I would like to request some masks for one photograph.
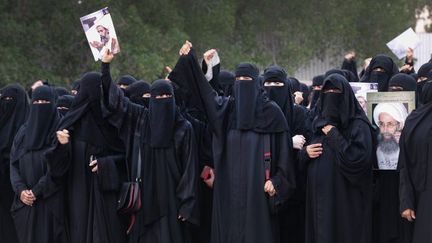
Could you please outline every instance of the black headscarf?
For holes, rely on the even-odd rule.
[[[218,78],[219,84],[223,92],[223,95],[227,97],[232,95],[233,91],[233,87],[235,79],[235,75],[232,73],[228,71],[224,71],[224,70],[220,72]]]
[[[271,66],[266,68],[263,76],[264,82],[269,81],[275,81],[284,83],[284,86],[264,86],[264,90],[265,89],[269,98],[275,102],[281,109],[284,114],[290,128],[293,128],[293,109],[294,104],[291,93],[290,87],[290,83],[288,80],[287,75],[284,69],[278,66]]]
[[[298,91],[300,91],[300,81],[294,77],[289,77],[289,78],[291,89],[292,94],[293,94]]]
[[[137,81],[133,76],[129,75],[125,75],[121,76],[117,82],[118,85],[124,85],[128,86],[136,82]]]
[[[418,78],[423,77],[428,77],[428,73],[432,70],[432,63],[428,62],[428,63],[423,64],[419,69],[417,73],[418,74]]]
[[[164,148],[169,147],[172,143],[173,139],[174,129],[176,114],[176,108],[173,88],[168,80],[158,80],[152,83],[151,90],[151,96],[149,105],[150,135],[150,146],[154,148]],[[155,97],[159,95],[169,95],[172,97],[166,98],[162,98],[158,99]]]
[[[378,91],[383,92],[388,91],[388,83],[391,77],[399,72],[397,65],[394,63],[393,59],[385,55],[377,55],[372,59],[361,80],[361,82],[378,83]],[[385,70],[385,72],[372,71],[376,68],[381,68]]]
[[[71,87],[71,91],[76,91],[78,92],[80,88],[80,84],[81,80],[79,79],[74,81],[73,80]]]
[[[390,79],[389,84],[389,91],[391,91],[390,88],[393,87],[400,87],[403,89],[400,91],[416,91],[417,83],[415,79],[410,75],[404,73],[400,73],[395,75]]]
[[[101,74],[97,72],[87,72],[81,79],[79,92],[75,97],[72,105],[65,117],[63,117],[59,126],[60,129],[72,129],[76,131],[73,133],[74,138],[84,141],[95,146],[106,146],[116,151],[120,152],[124,151],[122,142],[118,137],[117,130],[112,126],[103,118],[101,106],[102,98]]]
[[[56,96],[59,97],[65,95],[71,95],[71,94],[66,88],[62,87],[55,87]]]
[[[347,79],[348,82],[357,82],[359,81],[356,75],[350,71],[349,70],[339,69],[332,69],[328,71],[327,71],[324,76],[326,77],[330,75],[335,73],[339,74],[343,76]]]
[[[66,114],[71,107],[73,103],[74,99],[74,96],[70,95],[62,95],[64,96],[60,96],[57,101],[57,107],[58,109],[60,114],[63,116]],[[62,107],[62,109],[60,109],[58,108]],[[66,108],[68,109],[63,109]]]
[[[236,80],[233,87],[234,107],[235,112],[231,114],[233,118],[231,121],[232,128],[243,130],[253,130],[257,132],[279,132],[288,130],[287,123],[285,118],[279,107],[278,107],[268,99],[264,90],[260,85],[259,72],[258,68],[254,65],[249,63],[242,63],[237,66],[235,73],[236,77],[244,76],[252,78],[252,80]]]
[[[18,130],[25,121],[26,119],[29,108],[29,102],[27,94],[22,86],[18,84],[10,84],[1,89],[0,90],[0,152],[10,149],[12,145],[13,140]]]
[[[420,191],[424,190],[426,183],[428,161],[431,159],[428,152],[429,148],[430,133],[432,128],[432,81],[425,81],[422,93],[420,99],[424,105],[412,112],[406,119],[400,142],[404,149],[401,149],[401,153],[410,153],[407,155],[402,155],[398,158],[400,159],[398,164],[405,164],[405,165],[413,183],[415,190]],[[405,158],[409,158],[406,161]]]
[[[302,93],[303,101],[299,104],[305,107],[307,107],[309,104],[309,99],[310,91],[309,87],[305,84],[304,83],[300,83],[300,90]]]
[[[36,88],[33,92],[30,108],[30,112],[25,124],[23,125],[24,129],[24,146],[27,151],[32,150],[38,150],[51,143],[53,138],[52,136],[55,131],[57,124],[59,120],[59,115],[56,108],[56,94],[54,90],[48,86],[44,85]],[[34,104],[32,103],[39,100],[49,101],[49,103],[45,104]]]
[[[313,127],[317,130],[328,124],[334,125],[342,130],[348,127],[350,123],[353,119],[360,119],[371,125],[359,104],[348,81],[341,74],[332,74],[325,78],[320,98],[317,105],[317,116],[314,120]],[[324,91],[330,88],[337,89],[343,92],[339,94],[331,93],[324,93]]]
[[[314,77],[313,76],[312,83],[312,87],[322,86],[321,87],[321,89],[325,78],[325,75],[319,75]],[[313,90],[312,93],[312,98],[310,108],[311,110],[314,109],[320,96],[320,90]]]
[[[128,86],[125,90],[125,96],[129,98],[132,102],[146,107],[148,108],[149,106],[149,99],[151,98],[144,98],[143,95],[147,93],[150,93],[150,84],[142,80],[140,80]]]

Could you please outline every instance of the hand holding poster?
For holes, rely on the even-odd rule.
[[[406,51],[410,48],[413,50],[419,46],[421,42],[419,37],[417,35],[412,28],[409,28],[401,34],[389,42],[387,45],[396,56],[400,59],[401,59],[406,56]]]
[[[110,50],[114,54],[120,53],[120,48],[117,37],[111,17],[107,7],[102,9],[88,15],[81,17],[80,20],[86,35],[91,50],[94,57],[95,61],[99,60],[106,49]]]

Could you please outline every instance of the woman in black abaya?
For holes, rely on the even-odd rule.
[[[372,58],[372,59],[369,65],[361,79],[360,82],[374,83],[378,83],[378,91],[382,92],[386,92],[388,89],[388,83],[391,77],[396,74],[399,73],[399,69],[391,58],[385,55],[380,54]]]
[[[66,222],[64,212],[64,185],[62,179],[54,180],[47,171],[47,162],[44,154],[46,150],[50,148],[51,144],[55,135],[55,129],[60,119],[55,103],[55,94],[53,89],[45,85],[37,88],[33,91],[32,98],[32,102],[28,119],[20,129],[15,138],[11,152],[10,178],[12,186],[16,196],[11,210],[20,243],[59,243],[68,242]]]
[[[58,126],[61,131],[71,137],[71,142],[66,145],[59,144],[47,154],[50,158],[49,170],[56,177],[67,176],[67,202],[68,222],[70,229],[71,242],[96,243],[119,243],[126,242],[126,223],[121,215],[117,211],[118,194],[121,184],[126,178],[126,167],[123,142],[120,140],[115,128],[108,123],[103,117],[100,102],[102,93],[101,84],[101,74],[96,72],[88,72],[81,78],[79,92],[75,97],[71,107]]]
[[[341,74],[333,74],[325,78],[320,98],[317,105],[317,112],[313,124],[314,133],[310,145],[303,149],[301,157],[307,168],[306,215],[306,243],[371,243],[372,163],[374,156],[372,136],[373,131],[369,122],[357,101],[347,80]]]
[[[374,173],[375,190],[374,188],[373,223],[373,243],[407,243],[411,242],[412,227],[410,223],[400,217],[399,208],[399,170],[376,170]],[[389,92],[412,91],[416,92],[416,80],[408,74],[400,73],[392,77],[389,82]]]
[[[29,108],[29,104],[28,97],[23,87],[17,84],[12,84],[6,86],[0,90],[0,173],[0,238],[6,242],[18,242],[17,237],[11,215],[10,210],[13,201],[14,195],[10,182],[10,152],[14,138],[20,127],[25,121]]]
[[[423,105],[411,113],[406,120],[405,125],[400,140],[400,151],[398,165],[400,172],[400,184],[399,191],[401,216],[414,224],[412,243],[417,243],[432,242],[432,232],[430,228],[432,216],[432,153],[431,155],[432,147],[431,139],[432,125],[432,81],[427,81],[423,84],[420,101]]]

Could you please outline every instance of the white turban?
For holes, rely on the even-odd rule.
[[[404,123],[408,115],[408,113],[406,107],[401,103],[379,103],[375,108],[373,112],[373,116],[375,124],[379,127],[379,115],[382,113],[386,113],[393,117],[394,119],[400,123],[403,128],[404,124]]]

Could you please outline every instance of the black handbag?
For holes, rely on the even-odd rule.
[[[141,193],[140,189],[141,177],[141,162],[142,164],[140,150],[139,148],[138,157],[137,175],[134,181],[126,182],[123,183],[120,191],[117,208],[118,212],[132,216],[131,217],[129,226],[127,230],[127,234],[129,234],[135,223],[136,213],[140,210],[141,206]],[[132,175],[131,174],[128,168],[128,175]]]

